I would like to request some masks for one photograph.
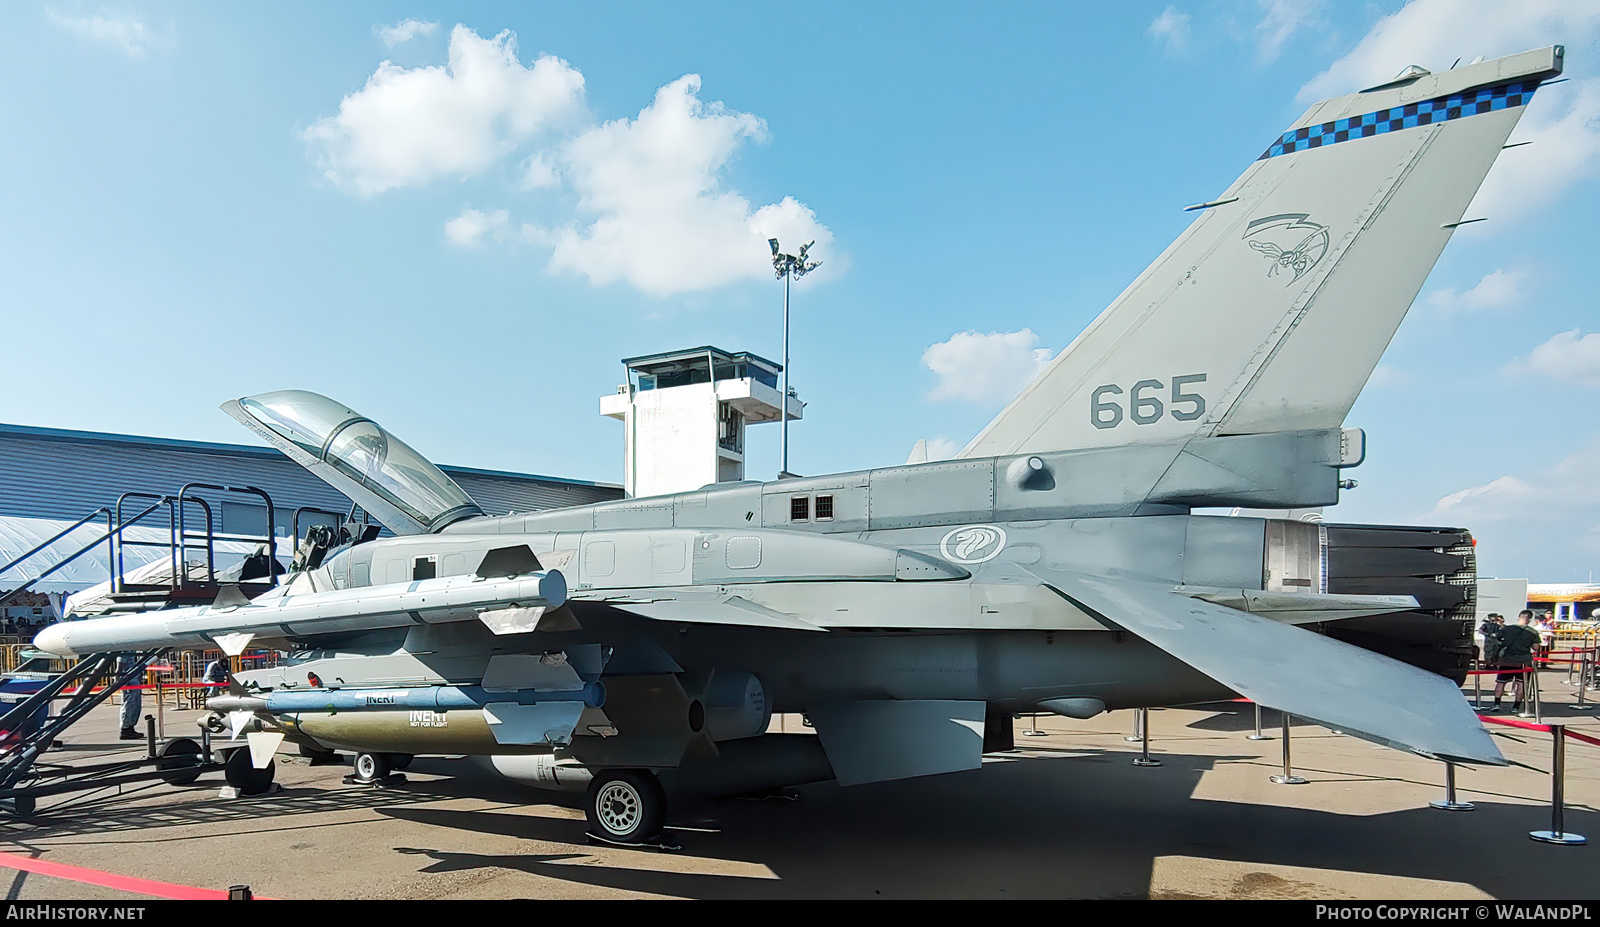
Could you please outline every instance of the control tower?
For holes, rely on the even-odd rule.
[[[712,483],[743,480],[746,425],[780,421],[779,364],[748,352],[729,352],[710,346],[701,347],[623,359],[627,381],[614,394],[601,397],[600,414],[622,420],[625,426],[625,489],[630,498],[693,490]],[[791,391],[785,407],[789,421],[801,420],[804,405]]]

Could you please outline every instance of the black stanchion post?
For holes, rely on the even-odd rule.
[[[1564,831],[1564,774],[1565,740],[1564,722],[1551,722],[1549,726],[1553,735],[1551,779],[1552,777],[1552,825],[1550,830],[1529,832],[1530,839],[1540,842],[1561,845],[1581,845],[1586,843],[1586,837]]]
[[[1529,668],[1529,677],[1530,687],[1525,696],[1528,700],[1524,707],[1525,715],[1531,705],[1531,713],[1536,723],[1542,723],[1540,688],[1539,658],[1536,656]]]
[[[1149,767],[1157,767],[1163,765],[1160,760],[1151,758],[1149,754],[1149,725],[1147,708],[1138,708],[1139,720],[1138,726],[1141,733],[1141,755],[1132,761],[1134,766]]]
[[[1290,739],[1291,717],[1287,712],[1282,712],[1282,758],[1283,770],[1282,774],[1270,777],[1270,781],[1279,784],[1304,784],[1308,781],[1292,773]]]
[[[1569,710],[1578,711],[1587,711],[1593,707],[1586,702],[1586,691],[1592,668],[1592,661],[1593,651],[1586,648],[1578,651],[1581,655],[1578,664],[1580,668],[1578,678],[1578,690],[1576,704],[1569,706]]]

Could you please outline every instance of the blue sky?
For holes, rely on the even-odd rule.
[[[1043,358],[1063,348],[1190,220],[1180,208],[1220,192],[1313,100],[1384,80],[1411,62],[1434,68],[1562,41],[1571,81],[1541,91],[1513,138],[1535,141],[1502,157],[1473,212],[1490,218],[1457,234],[1346,424],[1367,429],[1370,455],[1332,519],[1469,526],[1479,537],[1483,573],[1585,581],[1600,559],[1600,322],[1590,281],[1600,189],[1600,2],[1589,0],[1065,4],[621,4],[283,3],[260,5],[59,0],[0,6],[0,309],[9,347],[0,421],[238,443],[251,438],[215,408],[224,399],[282,387],[323,391],[382,421],[430,457],[447,463],[621,482],[621,428],[596,408],[620,380],[620,357],[706,343],[777,356],[782,295],[763,254],[768,228],[791,245],[813,237],[825,265],[796,289],[792,372],[808,416],[791,430],[791,469],[811,474],[900,463],[919,438],[953,451],[979,431]],[[749,476],[776,471],[777,434],[753,428]]]

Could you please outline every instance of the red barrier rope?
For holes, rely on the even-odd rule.
[[[213,688],[220,689],[226,687],[227,683],[214,683],[197,682],[193,683],[162,683],[159,687],[154,684],[144,684],[121,686],[121,690],[152,690],[160,687],[163,691],[190,688]],[[77,695],[80,690],[74,688],[63,691],[63,695]],[[103,691],[104,686],[93,688],[92,692]]]
[[[1553,729],[1551,725],[1534,723],[1507,718],[1503,718],[1491,716],[1480,716],[1480,720],[1490,723],[1544,732],[1549,732]],[[1595,746],[1600,746],[1600,740],[1572,730],[1563,726],[1563,731],[1566,736]]]
[[[1492,716],[1480,716],[1480,720],[1485,722],[1520,728],[1545,732],[1549,732],[1552,728],[1548,725]]]
[[[230,893],[226,890],[206,889],[97,871],[90,869],[0,852],[0,867],[33,873],[155,897],[180,900],[227,900]],[[260,901],[262,896],[254,896]]]

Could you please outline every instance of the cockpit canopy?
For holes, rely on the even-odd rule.
[[[483,515],[481,508],[456,483],[418,453],[370,419],[325,396],[305,390],[283,390],[226,402],[221,408],[360,505],[396,534],[431,533],[461,518]]]

